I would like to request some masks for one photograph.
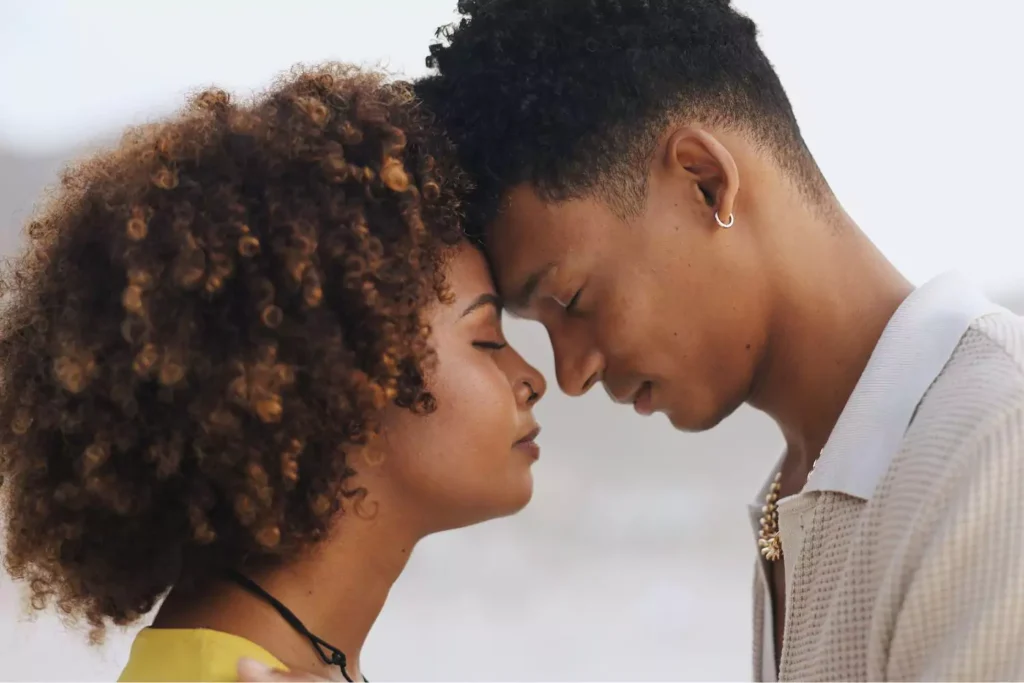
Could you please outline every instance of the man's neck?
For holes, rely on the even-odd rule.
[[[765,357],[749,404],[771,416],[782,430],[788,448],[783,473],[783,496],[800,490],[864,370],[886,325],[913,287],[843,213],[844,225],[831,227],[820,225],[793,232],[789,238],[794,241],[782,252],[794,256],[776,272],[774,297],[778,304],[773,311]]]

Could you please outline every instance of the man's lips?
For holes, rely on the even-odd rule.
[[[652,386],[650,382],[644,382],[634,395],[633,400],[633,405],[634,409],[638,414],[646,416],[653,413]]]
[[[652,390],[654,385],[649,381],[644,381],[635,389],[631,393],[617,392],[610,389],[606,383],[605,387],[609,395],[614,402],[625,405],[632,404],[635,410],[642,415],[650,415],[653,411]]]

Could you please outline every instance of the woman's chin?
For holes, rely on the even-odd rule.
[[[533,482],[532,475],[527,471],[525,476],[514,482],[510,482],[508,486],[488,497],[487,501],[480,501],[462,508],[458,513],[449,517],[449,523],[436,531],[459,529],[514,515],[523,510],[531,501],[533,494]]]
[[[515,497],[510,503],[505,513],[498,516],[511,516],[521,511],[529,504],[532,499],[534,490],[533,483],[532,474],[527,473],[526,480],[519,488]]]

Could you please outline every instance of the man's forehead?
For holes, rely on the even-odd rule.
[[[487,232],[486,253],[497,285],[511,308],[515,308],[527,301],[541,281],[555,265],[548,241],[531,229],[531,225],[508,220],[508,214],[495,220]]]
[[[526,308],[539,285],[557,269],[562,262],[567,248],[571,248],[572,230],[562,214],[563,205],[544,202],[534,191],[518,188],[502,197],[501,207],[486,231],[486,250],[496,282],[509,309]]]
[[[557,268],[556,263],[548,262],[507,283],[507,305],[509,309],[514,311],[523,310],[529,307],[539,287]]]
[[[486,251],[488,261],[495,284],[509,308],[513,309],[520,308],[527,302],[543,279],[552,268],[554,264],[542,256],[529,244],[529,240],[517,240],[513,239],[508,241],[488,239]]]

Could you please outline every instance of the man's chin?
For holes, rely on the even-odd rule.
[[[696,411],[691,405],[688,409],[682,408],[667,410],[665,414],[669,421],[676,430],[688,433],[699,433],[715,428],[735,411],[740,406],[734,406],[723,409],[714,407],[704,411]]]

